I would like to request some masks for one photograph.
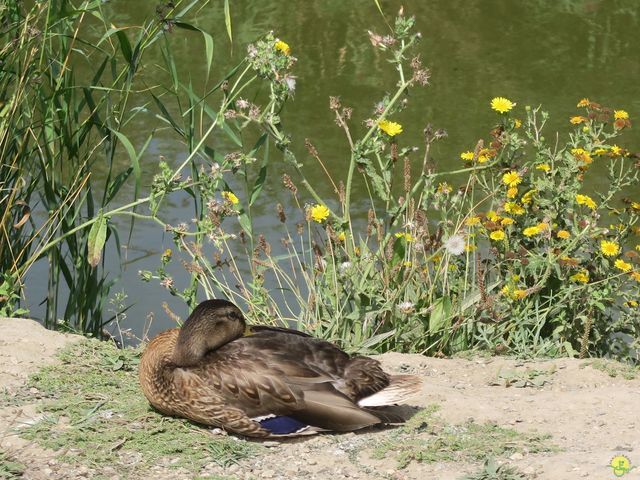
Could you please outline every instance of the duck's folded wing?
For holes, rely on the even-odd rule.
[[[350,400],[335,389],[327,390],[304,390],[304,407],[292,414],[293,417],[310,425],[324,429],[336,431],[348,431],[355,430],[380,423],[380,418],[360,408]]]

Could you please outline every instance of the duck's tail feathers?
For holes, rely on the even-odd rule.
[[[363,407],[371,407],[395,405],[405,402],[420,393],[422,389],[423,381],[421,377],[413,375],[395,375],[390,377],[390,384],[383,389],[373,394],[363,398],[358,401],[358,406]]]

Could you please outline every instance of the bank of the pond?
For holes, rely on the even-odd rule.
[[[252,478],[321,479],[327,478],[448,479],[473,478],[536,479],[615,478],[611,464],[613,457],[624,456],[634,465],[640,465],[640,431],[636,413],[640,398],[638,371],[613,362],[567,359],[525,362],[502,357],[440,359],[393,353],[379,356],[388,372],[412,372],[425,377],[425,392],[414,402],[420,409],[405,427],[339,435],[323,435],[296,440],[263,443],[218,436],[186,422],[163,419],[147,408],[137,388],[136,351],[120,352],[107,343],[80,341],[81,337],[48,331],[30,320],[0,319],[0,478],[50,479],[98,478],[121,479]],[[491,470],[482,461],[494,455],[503,475],[498,477],[480,476],[480,472]],[[169,454],[154,450],[154,437],[178,444]],[[522,476],[506,473],[510,467]],[[49,447],[62,443],[56,452]]]

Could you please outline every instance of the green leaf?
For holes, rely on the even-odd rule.
[[[119,29],[115,32],[118,39],[122,53],[127,63],[131,64],[132,56],[133,58],[131,45],[123,29]]]
[[[440,334],[451,326],[451,302],[450,297],[446,296],[437,299],[434,303],[429,322],[429,334]]]
[[[153,133],[148,137],[140,152],[136,153],[132,144],[126,136],[120,132],[112,129],[111,131],[116,135],[120,142],[124,147],[130,159],[135,179],[134,195],[137,200],[141,182],[141,172],[139,160],[144,151],[150,143]]]
[[[392,265],[396,265],[399,263],[404,261],[406,249],[406,242],[405,238],[397,238],[394,243],[393,250]]]
[[[251,238],[253,237],[252,234],[252,227],[251,222],[249,218],[245,212],[244,211],[239,214],[238,219],[239,222],[242,228],[247,235]]]
[[[232,31],[231,17],[230,15],[229,0],[225,0],[224,3],[224,7],[225,23],[227,31],[227,32],[230,42],[233,42]]]
[[[252,206],[259,196],[259,195],[263,188],[266,179],[268,162],[269,156],[269,152],[268,143],[267,143],[258,176],[253,186],[249,201],[249,206]],[[259,149],[261,145],[265,142],[267,138],[267,134],[265,133],[260,137],[255,146],[253,150],[251,155]]]
[[[93,224],[89,233],[88,240],[88,263],[95,268],[101,260],[102,252],[106,239],[107,229],[107,218],[103,216],[102,211],[99,212],[97,220]]]

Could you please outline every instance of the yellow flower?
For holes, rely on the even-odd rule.
[[[607,150],[603,148],[597,148],[593,153],[594,155],[599,156],[600,156],[607,153]]]
[[[556,236],[561,239],[566,239],[570,238],[570,232],[569,232],[565,230],[561,230],[557,232]]]
[[[590,101],[588,98],[583,98],[578,102],[577,107],[585,107],[589,106],[591,102]]]
[[[410,233],[406,232],[399,232],[395,233],[395,235],[396,238],[404,238],[406,242],[412,242],[414,239]]]
[[[278,40],[274,45],[275,49],[288,56],[291,52],[290,46],[282,40]]]
[[[453,190],[452,186],[446,182],[443,182],[439,183],[437,188],[437,192],[440,193],[448,194],[452,192]]]
[[[631,300],[627,302],[626,301],[624,305],[631,308],[634,308],[638,306],[638,302],[634,300]]]
[[[505,296],[510,296],[511,287],[507,285],[506,284],[503,288],[502,286],[501,293]]]
[[[624,272],[628,272],[632,269],[632,265],[629,263],[621,259],[617,259],[614,263],[614,266],[618,269]]]
[[[483,163],[487,162],[490,158],[494,157],[496,153],[495,150],[487,149],[488,148],[484,148],[479,151],[477,162],[478,160],[478,163]]]
[[[503,240],[505,238],[505,234],[503,230],[497,230],[492,232],[491,231],[490,237],[492,240],[499,241]]]
[[[239,203],[239,200],[237,196],[233,193],[228,191],[225,191],[221,193],[221,194],[224,198],[232,204],[235,205]]]
[[[512,296],[514,299],[518,300],[522,299],[526,297],[526,290],[518,289],[517,289],[513,291]]]
[[[509,198],[513,198],[518,195],[518,191],[517,187],[512,187],[507,190],[507,197]]]
[[[530,237],[538,234],[541,233],[540,227],[536,225],[537,226],[534,226],[528,227],[523,230],[523,234],[528,237]]]
[[[622,148],[616,145],[614,145],[610,147],[610,150],[612,154],[617,156],[621,155],[623,151]]]
[[[577,194],[575,198],[577,203],[581,205],[585,205],[589,208],[593,210],[595,210],[597,205],[596,204],[593,200],[592,198],[587,195]]]
[[[340,232],[337,238],[339,242],[345,242],[346,238],[346,236],[344,232]]]
[[[329,209],[325,206],[320,204],[315,204],[311,209],[311,217],[316,223],[321,223],[329,217],[330,213]]]
[[[602,240],[600,244],[600,249],[603,254],[607,256],[614,256],[618,254],[620,250],[619,246],[616,242],[612,241]]]
[[[410,261],[404,261],[403,264],[404,267],[410,267],[412,266],[412,262]]]
[[[522,121],[519,119],[515,119],[514,122],[514,127],[517,129],[521,127],[522,125]]]
[[[617,120],[624,120],[629,119],[629,114],[624,110],[614,110],[614,119]]]
[[[502,178],[502,180],[504,184],[509,186],[510,187],[515,187],[519,184],[520,184],[522,180],[518,173],[515,171],[511,171],[509,172],[504,174]]]
[[[493,222],[497,222],[499,221],[501,217],[493,210],[491,210],[487,212],[486,217],[489,221]]]
[[[589,164],[593,162],[593,160],[589,152],[581,148],[573,148],[572,150],[571,148],[571,153],[576,159],[581,161],[585,163],[585,164]]]
[[[469,161],[473,160],[474,154],[475,153],[471,151],[467,151],[460,154],[460,157],[462,160]]]
[[[589,279],[588,271],[584,270],[570,276],[570,280],[581,283],[586,283],[590,280]]]
[[[378,122],[378,126],[383,132],[392,137],[403,132],[403,129],[401,124],[395,122],[389,121],[385,119]]]
[[[525,211],[523,207],[517,203],[515,202],[506,202],[504,206],[505,211],[508,213],[516,215],[521,215],[525,213]]]
[[[514,222],[514,220],[510,218],[506,217],[500,221],[500,224],[503,226],[508,226],[513,224]]]
[[[640,253],[640,244],[636,244],[635,246],[635,250],[639,251]]]
[[[478,225],[480,222],[480,217],[476,216],[472,216],[474,217],[470,217],[465,221],[465,225],[470,227]]]
[[[468,252],[473,252],[477,249],[476,245],[469,243],[465,245],[465,251]]]
[[[588,119],[582,116],[572,116],[570,119],[570,123],[575,125],[580,124],[586,121]]]
[[[640,211],[640,202],[632,202],[631,205],[632,209]]]
[[[521,202],[526,205],[532,202],[533,198],[533,196],[537,193],[537,189],[531,189],[522,196]]]
[[[536,165],[536,167],[534,167],[538,170],[541,170],[545,172],[546,173],[548,173],[551,169],[550,165],[546,163],[541,163],[543,164]]]
[[[516,104],[507,99],[503,97],[496,97],[491,100],[491,108],[496,111],[500,113],[505,113],[511,110]]]
[[[631,276],[635,281],[640,283],[640,272],[637,272],[635,271],[630,273]]]

